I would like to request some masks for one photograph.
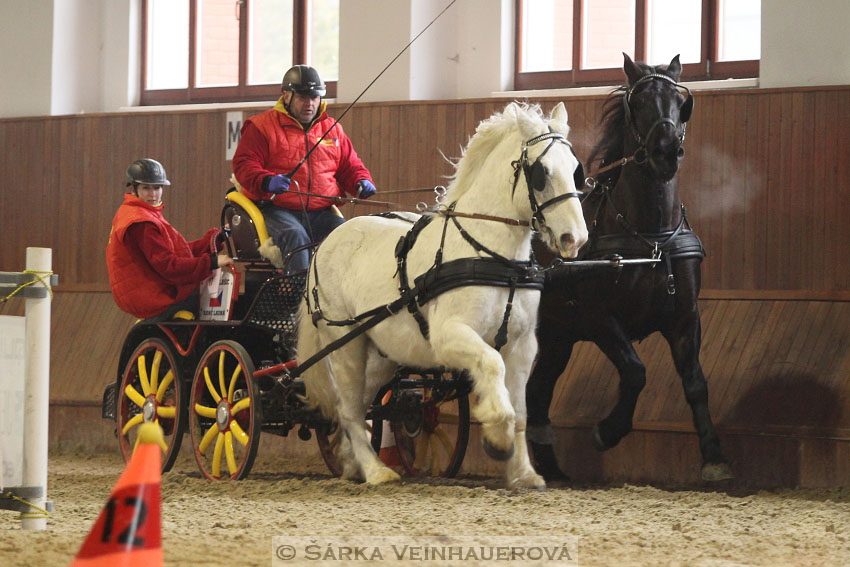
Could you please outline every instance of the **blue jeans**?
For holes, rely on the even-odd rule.
[[[345,219],[335,214],[331,208],[313,211],[297,211],[285,209],[270,204],[261,207],[269,235],[281,251],[284,257],[295,248],[323,240],[330,232],[343,223]],[[310,258],[307,250],[302,250],[292,255],[286,267],[287,271],[294,272],[308,269]]]

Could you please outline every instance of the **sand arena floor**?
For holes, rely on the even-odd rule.
[[[477,535],[511,537],[519,543],[529,536],[576,536],[579,566],[677,566],[686,567],[777,566],[850,566],[850,489],[727,492],[666,489],[648,486],[576,486],[539,492],[504,490],[499,479],[484,477],[452,479],[407,480],[401,485],[373,487],[331,478],[319,458],[293,461],[260,454],[249,479],[235,483],[211,483],[200,478],[191,459],[181,455],[173,471],[162,480],[162,531],[165,566],[271,566],[273,536]],[[83,455],[50,455],[49,490],[56,507],[44,532],[21,531],[17,513],[0,511],[0,564],[7,567],[68,566],[98,515],[124,465],[117,454]],[[465,561],[457,565],[472,566],[475,562]]]

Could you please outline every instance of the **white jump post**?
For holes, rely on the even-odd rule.
[[[27,297],[25,301],[26,333],[26,361],[23,440],[24,444],[22,475],[24,486],[41,488],[41,494],[29,500],[35,506],[45,510],[47,499],[48,428],[49,398],[50,332],[51,297],[48,292],[44,298]],[[49,274],[52,270],[52,250],[47,248],[28,247],[26,251],[26,271]],[[47,518],[36,509],[21,512],[22,530],[46,530]],[[41,280],[45,287],[50,288],[50,278],[46,277]]]

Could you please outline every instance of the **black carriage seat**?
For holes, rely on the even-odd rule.
[[[249,261],[270,261],[261,254],[261,246],[271,244],[262,214],[256,204],[239,191],[236,187],[232,187],[226,194],[226,203],[222,212],[222,225],[229,228],[231,242],[234,248],[234,259]]]

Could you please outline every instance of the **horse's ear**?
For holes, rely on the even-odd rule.
[[[674,81],[678,82],[681,73],[682,67],[679,59],[681,55],[677,54],[671,61],[667,68],[667,73]]]
[[[623,69],[630,85],[635,83],[644,73],[640,67],[631,59],[629,55],[623,52],[624,60],[624,64]]]
[[[552,110],[550,116],[550,127],[555,131],[565,135],[567,134],[569,129],[568,124],[568,114],[564,104],[561,100]]]

